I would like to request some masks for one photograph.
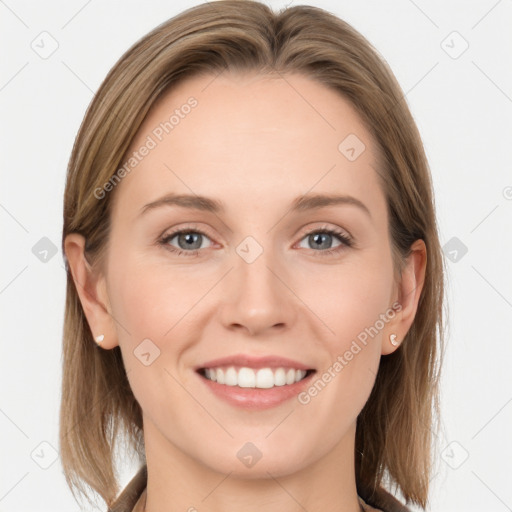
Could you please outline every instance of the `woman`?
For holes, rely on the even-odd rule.
[[[438,237],[431,178],[420,137],[395,77],[370,44],[348,24],[318,8],[297,5],[276,13],[260,2],[231,0],[197,5],[159,26],[127,51],[109,73],[87,111],[71,155],[65,191],[63,240],[68,276],[65,323],[60,445],[64,472],[71,489],[87,495],[86,484],[100,495],[111,511],[208,510],[280,510],[406,511],[410,502],[426,509],[432,461],[431,441],[437,425],[440,358],[442,354],[444,265]],[[141,469],[119,496],[115,459],[117,452],[136,454]],[[119,448],[119,442],[126,439],[130,447]]]

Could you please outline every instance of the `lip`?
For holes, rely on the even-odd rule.
[[[275,407],[293,398],[310,385],[312,378],[317,372],[313,369],[300,381],[290,385],[276,386],[264,389],[258,388],[244,388],[237,386],[232,386],[221,384],[210,380],[203,375],[198,370],[196,373],[201,380],[217,397],[236,407],[248,410],[263,410]],[[234,359],[230,358],[231,362]]]
[[[246,367],[257,369],[269,367],[270,368],[277,368],[281,367],[286,368],[292,368],[302,370],[311,370],[315,369],[298,361],[276,355],[260,356],[259,357],[243,354],[237,354],[208,361],[194,368],[196,372],[202,369],[219,367],[224,366],[234,366],[235,368]]]

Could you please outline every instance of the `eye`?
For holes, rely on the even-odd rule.
[[[172,252],[174,252],[178,255],[194,256],[198,255],[199,249],[205,248],[203,244],[204,241],[210,238],[200,230],[187,228],[175,231],[165,235],[159,241],[159,243]],[[176,238],[177,247],[170,243]]]
[[[344,232],[333,229],[322,228],[310,231],[302,240],[305,240],[309,247],[304,248],[322,249],[319,251],[314,251],[321,253],[318,255],[327,255],[344,250],[347,247],[352,247],[353,243],[352,239],[346,234]],[[333,242],[338,242],[338,244],[333,247]],[[299,246],[303,247],[305,246],[301,245]]]
[[[299,247],[308,249],[312,249],[320,256],[328,256],[342,251],[354,245],[352,238],[344,232],[336,229],[321,228],[309,231],[301,241]],[[211,240],[207,234],[200,230],[189,227],[180,229],[164,235],[159,241],[160,245],[177,255],[192,256],[198,256],[201,249],[207,248],[203,243],[207,240]],[[301,245],[304,239],[309,247]],[[174,241],[177,246],[172,243]],[[337,241],[337,245],[333,246]]]

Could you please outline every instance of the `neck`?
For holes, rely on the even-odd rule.
[[[144,418],[144,432],[148,478],[146,492],[146,512],[157,512],[185,511],[190,512],[236,512],[240,510],[274,512],[358,512],[363,510],[359,503],[356,489],[354,464],[355,423],[337,445],[320,457],[292,472],[286,465],[277,467],[263,456],[247,473],[236,473],[239,464],[229,465],[221,471],[192,457],[166,439],[152,423]]]

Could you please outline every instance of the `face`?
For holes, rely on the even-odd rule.
[[[379,362],[398,314],[389,309],[398,298],[393,276],[386,203],[376,172],[376,147],[353,107],[341,96],[309,78],[299,75],[286,75],[286,79],[225,72],[219,76],[203,76],[188,80],[162,98],[151,110],[128,152],[146,153],[116,187],[104,282],[114,345],[119,343],[130,383],[143,412],[147,449],[181,455],[213,470],[251,478],[271,472],[282,476],[315,463],[353,441],[354,424],[372,389]],[[211,361],[235,356],[285,358],[293,362],[234,360],[234,369],[252,366],[242,387],[210,382],[196,370]],[[274,367],[283,366],[286,379],[295,365],[309,370],[304,381],[255,390],[251,379],[284,378]],[[190,195],[188,200],[152,203],[170,195]],[[242,462],[245,455],[262,456],[253,467]],[[317,200],[320,195],[352,197],[334,202]],[[186,109],[187,102],[192,95],[198,103]]]

